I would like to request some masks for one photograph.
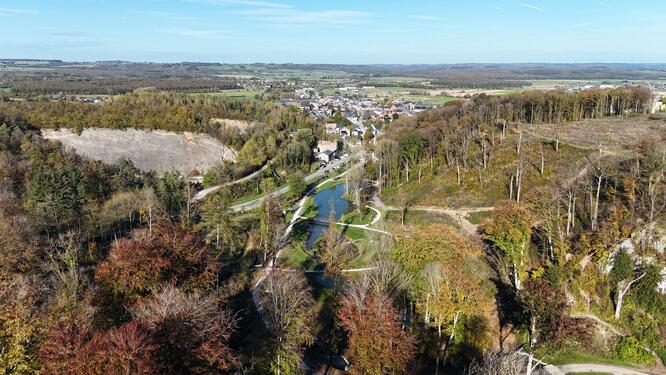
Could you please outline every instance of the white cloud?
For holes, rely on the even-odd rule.
[[[198,38],[223,39],[228,39],[224,36],[231,32],[227,30],[194,29],[184,28],[166,28],[156,30],[157,32],[182,36]]]
[[[542,8],[538,6],[531,4],[526,3],[522,3],[521,6],[526,8],[534,10],[539,12],[543,12],[546,11]]]
[[[503,11],[503,8],[500,6],[493,6],[493,10],[494,9],[498,11]]]
[[[0,16],[12,16],[17,15],[34,14],[38,12],[34,10],[25,9],[9,8],[0,8]]]

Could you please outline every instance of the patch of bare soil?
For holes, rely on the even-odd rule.
[[[74,149],[78,154],[110,164],[114,163],[123,158],[130,159],[141,171],[155,171],[159,173],[174,171],[187,175],[194,171],[203,172],[228,160],[232,162],[235,158],[235,151],[208,135],[204,134],[186,133],[182,134],[158,130],[152,131],[146,131],[133,129],[119,130],[96,128],[86,129],[79,135],[67,129],[53,130],[43,130],[43,136],[48,139],[60,141],[66,148]]]
[[[621,154],[630,154],[633,147],[643,139],[666,139],[666,120],[652,119],[646,116],[628,118],[610,118],[558,124],[539,124],[521,125],[521,129],[525,130],[534,135],[549,139],[559,139],[564,142],[583,148],[600,149]]]

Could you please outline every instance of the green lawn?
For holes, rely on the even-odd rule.
[[[376,214],[374,210],[366,209],[362,216],[355,210],[341,217],[339,221],[344,223],[358,225],[362,225],[371,223],[373,219]]]
[[[582,374],[589,375],[614,375],[610,373],[596,372],[569,372],[571,373],[567,373],[567,375],[584,375]]]
[[[364,239],[366,236],[366,231],[362,229],[353,227],[345,227],[343,233],[346,237],[352,240],[357,241]]]
[[[572,351],[570,352],[550,353],[543,356],[542,360],[547,363],[551,363],[555,365],[564,365],[578,363],[593,363],[614,365],[628,367],[633,367],[637,365],[627,362],[615,357],[607,357],[599,355],[579,352],[577,351]]]
[[[420,211],[408,211],[405,217],[405,225],[416,226],[421,226],[431,224],[446,224],[454,227],[459,228],[459,224],[451,217],[443,213]],[[401,224],[401,215],[399,211],[390,211],[385,214],[384,219],[387,222],[399,225]]]
[[[303,246],[300,244],[292,244],[289,248],[285,249],[279,261],[284,264],[285,267],[290,268],[298,269],[311,270],[316,267],[317,263],[313,257],[305,251]]]
[[[309,219],[314,218],[318,216],[318,211],[314,198],[310,197],[308,197],[301,213],[301,216]]]
[[[480,211],[478,212],[474,212],[467,215],[466,218],[469,222],[476,225],[481,224],[482,221],[487,218],[491,215],[491,211]]]
[[[313,195],[318,193],[322,191],[336,186],[344,182],[341,180],[333,180],[327,182],[318,188],[312,193]]]

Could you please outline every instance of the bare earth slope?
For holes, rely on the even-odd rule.
[[[60,141],[67,149],[72,148],[79,154],[107,163],[112,164],[122,158],[130,159],[142,171],[155,171],[159,173],[170,171],[178,171],[184,174],[189,174],[192,170],[202,172],[222,163],[226,160],[235,160],[235,152],[207,134],[177,133],[158,130],[152,131],[146,131],[133,129],[119,130],[96,128],[90,128],[83,131],[80,136],[67,129],[53,130],[43,130],[44,138]]]

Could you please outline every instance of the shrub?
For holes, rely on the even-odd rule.
[[[645,349],[638,339],[632,336],[629,336],[622,339],[616,348],[618,357],[622,360],[628,362],[635,363],[654,364],[654,359],[652,355]]]

